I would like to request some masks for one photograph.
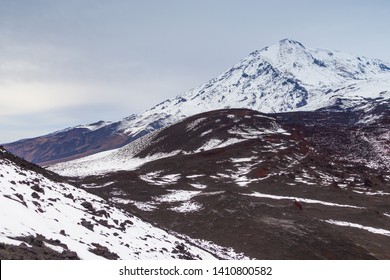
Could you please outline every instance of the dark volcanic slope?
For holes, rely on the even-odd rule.
[[[81,186],[159,225],[188,235],[194,238],[210,240],[220,245],[231,247],[253,258],[268,259],[390,259],[390,187],[389,156],[389,107],[376,104],[373,108],[341,113],[331,109],[313,112],[264,115],[252,110],[220,110],[194,116],[155,134],[150,141],[136,156],[142,157],[173,152],[177,155],[148,162],[134,171],[123,171],[80,179]]]
[[[350,101],[340,99],[337,106],[333,106],[319,110],[315,112],[307,112],[274,114],[278,121],[290,127],[295,127],[300,130],[313,147],[317,156],[326,158],[334,163],[339,163],[345,166],[351,165],[351,167],[356,168],[363,166],[386,171],[390,169],[390,101],[378,99],[367,103],[358,103],[355,107],[348,110],[343,110],[343,104]]]
[[[83,127],[78,128],[78,127],[43,136],[30,139],[25,139],[3,145],[7,150],[18,155],[26,160],[36,163],[42,164],[46,164],[69,160],[94,153],[102,151],[106,149],[119,147],[124,145],[128,139],[123,135],[116,132],[116,127],[119,123],[115,123],[95,130],[91,130]]]
[[[136,155],[140,157],[150,156],[161,153],[170,153],[174,151],[180,151],[183,153],[194,153],[194,151],[212,150],[217,147],[226,146],[243,141],[256,139],[259,140],[264,135],[267,139],[273,135],[287,139],[285,132],[280,125],[274,118],[249,109],[228,109],[208,112],[193,116],[166,129],[161,130],[152,140],[152,145],[148,145]]]

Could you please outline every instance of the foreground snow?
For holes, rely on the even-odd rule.
[[[174,234],[155,227],[126,212],[118,209],[102,199],[65,183],[58,183],[50,180],[40,174],[21,168],[8,159],[0,159],[0,242],[15,245],[19,245],[23,242],[15,238],[42,235],[46,239],[45,245],[61,253],[65,248],[76,253],[81,259],[103,259],[102,251],[120,259],[171,259],[189,257],[199,259],[214,259],[219,255],[218,246],[211,246],[216,250],[204,250],[194,245],[193,241],[186,237],[178,237]],[[231,258],[242,258],[243,256],[235,253],[230,248]],[[58,245],[53,245],[51,241],[56,240]]]

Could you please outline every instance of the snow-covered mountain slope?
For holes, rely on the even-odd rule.
[[[23,257],[22,253],[15,257],[16,252],[24,250],[35,253],[39,250],[45,250],[46,255],[58,253],[56,258],[107,259],[209,259],[222,258],[243,258],[230,249],[220,247],[209,242],[198,240],[191,240],[184,236],[180,237],[172,232],[160,229],[116,207],[99,197],[77,188],[65,182],[58,182],[61,178],[38,167],[16,157],[1,148],[0,153],[0,234],[0,257],[9,258],[4,252],[7,246],[14,245],[12,258]],[[207,250],[197,247],[194,243],[207,248]],[[35,258],[43,258],[36,254]]]
[[[138,115],[133,115],[118,122],[105,125],[97,125],[81,127],[55,133],[49,136],[25,140],[5,145],[7,149],[31,161],[39,163],[61,162],[106,150],[120,147],[150,132],[174,123],[194,114],[225,108],[247,108],[267,113],[314,110],[333,105],[338,99],[379,98],[390,99],[390,64],[375,59],[371,59],[342,52],[307,48],[300,43],[289,39],[285,39],[275,44],[252,53],[235,65],[215,78],[186,93],[165,101]]]
[[[232,67],[217,77],[187,93],[166,101],[147,111],[140,116],[152,115],[162,111],[179,119],[183,115],[188,116],[196,113],[225,108],[248,108],[267,113],[303,110],[313,110],[324,107],[324,102],[334,96],[346,96],[378,97],[382,94],[390,98],[390,66],[378,60],[355,56],[340,52],[305,48],[302,44],[292,40],[286,39],[276,44],[254,52]]]
[[[234,110],[223,110],[219,113],[221,117],[216,121],[214,117],[208,120],[209,117],[216,115],[215,111],[204,113],[190,117],[176,124],[149,134],[121,148],[103,152],[71,161],[56,164],[48,167],[49,169],[64,176],[80,176],[99,175],[120,170],[133,170],[145,163],[179,154],[192,154],[206,151],[229,146],[234,144],[252,139],[257,139],[268,136],[278,134],[282,135],[284,134],[289,135],[272,117],[249,110],[238,113],[241,117],[237,116]],[[249,120],[253,125],[252,126],[240,125],[241,122]],[[205,127],[211,127],[207,131]],[[219,128],[215,130],[215,125]],[[204,132],[199,133],[200,130]]]
[[[286,131],[282,126],[292,121],[299,123],[301,130],[307,131],[307,127],[315,127],[319,130],[323,130],[325,134],[336,134],[334,135],[325,135],[323,139],[343,142],[345,137],[338,138],[338,130],[334,131],[332,127],[339,126],[344,119],[339,114],[345,115],[345,120],[349,120],[342,129],[348,132],[348,137],[355,137],[355,145],[360,138],[374,145],[364,149],[364,153],[354,155],[342,148],[336,149],[334,153],[354,161],[361,161],[368,165],[384,168],[390,168],[390,151],[387,147],[390,143],[388,121],[390,100],[381,98],[373,99],[357,97],[351,99],[345,98],[336,98],[334,104],[317,111],[287,113],[265,114],[250,110],[241,110],[227,109],[203,113],[189,117],[173,125],[148,134],[121,148],[107,151],[78,159],[49,166],[49,169],[64,176],[79,176],[100,175],[121,170],[135,170],[145,163],[182,154],[193,154],[216,149],[253,139],[261,139],[265,137],[289,135],[294,131]],[[220,117],[215,119],[217,111]],[[328,147],[321,147],[320,153],[322,148],[329,149]],[[324,118],[322,122],[317,119]]]
[[[83,176],[72,179],[79,187],[110,201],[120,208],[139,214],[165,228],[170,228],[197,239],[205,239],[236,250],[256,259],[272,259],[349,258],[362,259],[375,258],[388,259],[390,255],[390,211],[388,206],[390,202],[390,118],[389,103],[380,100],[360,105],[349,112],[334,107],[316,111],[264,114],[249,109],[226,109],[207,112],[192,116],[173,125],[150,134],[122,148],[71,162],[61,163],[50,168],[62,174]],[[346,105],[340,100],[338,107]]]
[[[356,56],[341,52],[306,48],[300,43],[286,38],[276,44],[254,52],[232,67],[217,77],[202,85],[184,94],[165,101],[139,115],[122,121],[121,129],[127,134],[132,135],[146,129],[150,131],[156,127],[155,122],[153,128],[149,125],[152,120],[159,120],[157,127],[162,127],[191,115],[212,110],[227,108],[247,108],[267,113],[309,110],[314,110],[331,105],[338,98],[379,98],[390,99],[390,65],[379,60]]]
[[[306,48],[301,44],[293,40],[285,39],[276,44],[254,52],[234,66],[212,80],[182,95],[164,102],[128,121],[124,121],[122,127],[127,133],[133,133],[146,127],[151,117],[167,119],[166,115],[172,116],[173,120],[178,120],[184,117],[207,111],[226,108],[247,108],[267,113],[308,110],[314,110],[330,105],[333,99],[340,97],[348,98],[357,97],[374,98],[379,97],[390,98],[390,66],[379,60],[355,56],[340,52]]]

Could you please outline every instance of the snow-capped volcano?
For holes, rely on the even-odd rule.
[[[325,107],[330,99],[339,96],[347,97],[358,96],[372,98],[383,96],[390,97],[390,67],[380,60],[358,57],[342,52],[306,48],[300,43],[286,38],[276,44],[254,52],[217,77],[202,85],[182,95],[168,100],[141,114],[142,118],[161,112],[180,118],[183,115],[187,116],[206,111],[225,108],[248,108],[267,113],[303,110],[313,110]]]
[[[390,98],[390,65],[377,59],[371,59],[342,52],[307,48],[300,43],[289,39],[284,39],[275,44],[253,52],[247,57],[217,77],[196,88],[174,98],[169,99],[138,115],[132,115],[119,122],[90,126],[80,126],[37,138],[24,140],[4,145],[8,150],[31,161],[38,163],[47,163],[64,161],[122,146],[154,130],[167,126],[192,115],[208,111],[227,108],[247,108],[266,113],[296,111],[309,111],[331,106],[341,98],[345,100],[351,99],[366,102],[373,98],[379,98],[386,99]]]

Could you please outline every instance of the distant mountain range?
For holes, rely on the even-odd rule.
[[[10,151],[30,161],[43,165],[75,159],[99,152],[121,147],[151,132],[198,113],[227,108],[246,108],[266,113],[300,111],[311,111],[332,106],[336,110],[350,110],[360,104],[368,104],[374,100],[390,100],[390,65],[380,60],[351,55],[343,52],[307,48],[300,43],[289,39],[284,39],[274,45],[255,51],[219,76],[188,92],[163,102],[140,114],[130,116],[118,122],[100,122],[88,125],[82,125],[35,138],[22,140],[3,145]]]

